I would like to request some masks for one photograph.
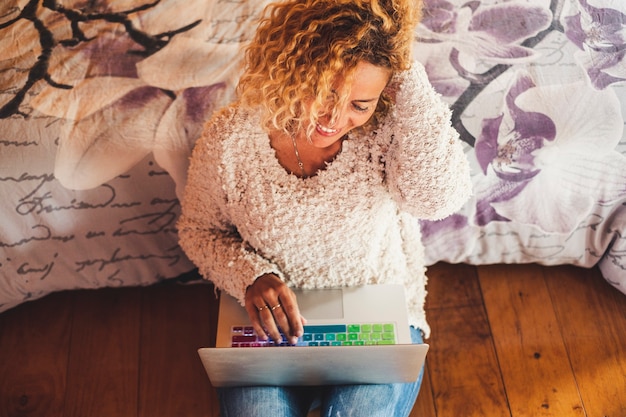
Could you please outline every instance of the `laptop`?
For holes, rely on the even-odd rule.
[[[413,382],[417,379],[425,361],[428,344],[411,344],[404,290],[402,285],[368,285],[355,287],[307,290],[295,290],[301,314],[306,318],[305,335],[300,338],[297,346],[289,346],[272,343],[268,346],[256,338],[245,310],[234,298],[223,292],[220,299],[216,347],[203,347],[197,351],[213,387],[240,386],[334,385],[341,384],[383,384],[403,382]]]

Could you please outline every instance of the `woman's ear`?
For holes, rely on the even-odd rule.
[[[382,93],[381,98],[386,97],[389,102],[395,103],[396,99],[396,93],[400,87],[401,81],[398,76],[392,75],[387,85]]]

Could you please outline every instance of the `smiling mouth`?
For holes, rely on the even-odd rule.
[[[330,135],[335,134],[340,131],[338,130],[340,129],[334,129],[323,126],[322,125],[318,123],[316,126],[318,130],[325,134]]]

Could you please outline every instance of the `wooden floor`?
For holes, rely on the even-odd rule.
[[[626,296],[609,286],[596,271],[567,266],[546,268],[535,265],[481,267],[439,264],[431,268],[427,312],[432,329],[426,377],[411,417],[526,416],[551,416],[626,417]],[[196,348],[211,344],[216,310],[211,285],[164,284],[147,288],[110,289],[56,293],[0,314],[0,417],[44,416],[49,417],[191,417],[218,416],[216,398],[197,356]]]

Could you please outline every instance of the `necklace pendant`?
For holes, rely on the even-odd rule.
[[[291,137],[294,149],[294,151],[297,161],[299,167],[301,172],[302,177],[306,177],[306,173],[304,167],[304,165],[301,159],[298,149],[295,136],[292,135]]]

